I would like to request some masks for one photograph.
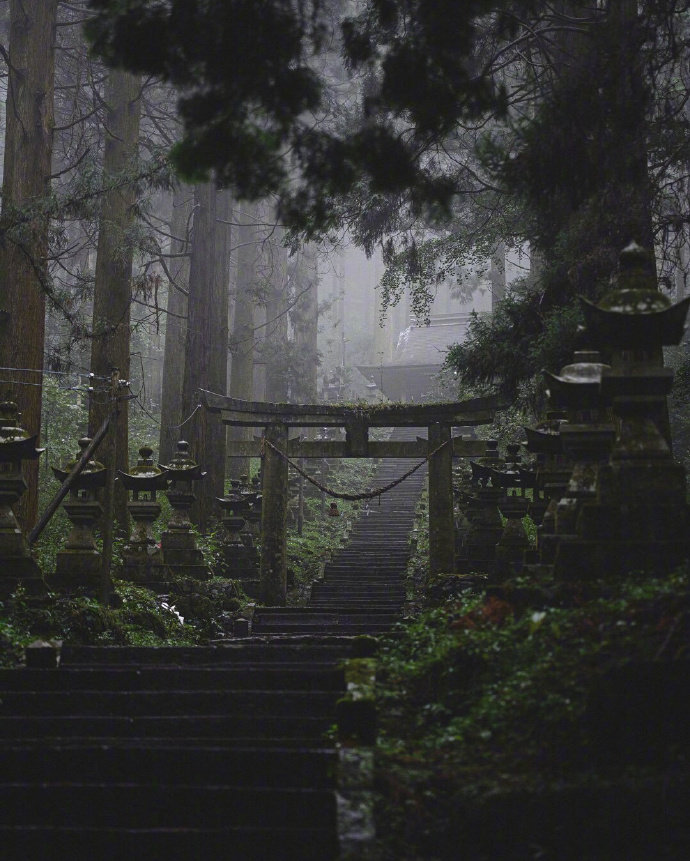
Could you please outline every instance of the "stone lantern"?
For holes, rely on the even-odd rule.
[[[530,547],[529,539],[522,521],[528,511],[529,501],[522,492],[522,480],[519,466],[520,459],[517,453],[519,448],[518,444],[511,444],[506,447],[508,452],[503,469],[492,469],[491,478],[492,484],[503,489],[503,495],[498,504],[498,508],[506,520],[502,532],[496,546],[496,575],[502,579],[522,568],[525,553]]]
[[[251,534],[245,531],[253,504],[258,494],[247,490],[241,486],[240,482],[232,481],[232,491],[223,498],[216,499],[223,512],[221,521],[225,532],[225,538],[222,548],[224,567],[224,576],[242,581],[243,590],[250,596],[258,596],[258,553],[253,544]]]
[[[207,579],[212,575],[204,562],[202,553],[197,547],[190,517],[190,511],[196,497],[193,491],[193,483],[204,478],[206,474],[190,455],[188,442],[180,439],[171,463],[160,467],[166,480],[171,482],[166,494],[173,510],[166,530],[161,537],[161,546],[164,564],[169,571],[179,576],[191,577],[197,579]]]
[[[68,499],[63,506],[73,526],[64,547],[57,555],[55,584],[60,590],[70,591],[81,589],[94,596],[100,595],[102,557],[96,546],[93,532],[96,522],[102,517],[103,509],[97,497],[98,492],[106,485],[107,468],[101,463],[91,458],[71,485]],[[77,442],[81,450],[74,459],[61,468],[53,467],[53,474],[63,483],[92,441],[85,436]]]
[[[465,512],[468,522],[460,555],[456,563],[456,572],[466,574],[474,572],[492,574],[495,568],[495,554],[496,544],[502,534],[503,528],[497,504],[503,495],[503,488],[492,483],[493,470],[499,469],[505,464],[498,452],[498,442],[494,440],[487,440],[485,455],[470,464],[472,471],[472,484],[476,486],[471,496],[466,497],[467,505]]]
[[[602,394],[601,384],[602,374],[611,367],[601,362],[600,354],[596,351],[576,351],[571,363],[563,367],[559,376],[546,372],[547,393],[552,404],[565,409],[569,420],[561,425],[560,433],[563,450],[572,464],[572,471],[562,496],[556,505],[555,528],[558,544],[554,561],[557,570],[567,554],[564,544],[576,540],[578,518],[583,506],[596,499],[599,471],[606,463],[615,437],[615,429]]]
[[[12,508],[28,488],[22,473],[22,460],[36,460],[44,450],[35,447],[37,437],[29,435],[19,424],[19,411],[16,403],[6,400],[0,404],[0,598],[6,599],[21,583],[30,595],[39,595],[45,592],[42,574],[35,560],[31,557],[28,543],[19,526]]]
[[[534,493],[543,492],[547,503],[537,530],[537,547],[540,563],[547,565],[552,564],[555,557],[557,541],[555,528],[557,504],[567,486],[572,471],[563,452],[561,432],[566,423],[564,415],[561,411],[549,411],[545,420],[533,427],[524,427],[527,439],[526,446],[528,451],[537,457],[537,467],[535,481],[537,488]]]
[[[686,501],[685,469],[673,460],[667,438],[667,412],[666,397],[672,388],[673,372],[661,365],[662,347],[681,342],[690,296],[675,305],[658,291],[652,256],[634,242],[621,252],[618,284],[597,305],[582,299],[590,341],[603,349],[614,350],[610,367],[601,374],[601,396],[605,403],[610,403],[618,422],[609,464],[600,469],[596,501],[583,506],[578,522],[578,542],[568,550],[569,559],[562,576],[577,577],[604,577],[639,570],[667,573],[689,556],[690,546],[687,536],[690,523]]]
[[[123,572],[124,579],[154,588],[155,582],[162,580],[163,569],[160,560],[160,554],[151,531],[155,521],[160,515],[161,507],[156,497],[156,492],[167,488],[167,479],[162,469],[154,464],[151,447],[143,446],[139,451],[139,459],[128,473],[118,472],[119,479],[131,495],[127,507],[133,522],[132,534],[123,552],[124,561]]]

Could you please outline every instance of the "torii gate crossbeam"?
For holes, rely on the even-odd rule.
[[[452,428],[492,423],[496,410],[503,406],[496,397],[478,398],[461,402],[432,404],[387,404],[371,406],[279,404],[243,401],[203,390],[200,394],[201,403],[211,412],[220,414],[226,425],[262,428],[268,445],[261,452],[261,439],[230,444],[229,457],[263,456],[263,498],[261,532],[262,538],[260,578],[262,598],[267,604],[284,605],[286,598],[287,571],[286,558],[286,530],[288,487],[288,457],[424,458],[434,453],[429,462],[429,499],[430,569],[432,573],[452,572],[454,568],[454,534],[452,480],[452,458],[478,456],[484,453],[484,444],[481,440],[452,438]],[[428,427],[428,438],[407,442],[369,440],[369,427]],[[289,438],[290,428],[340,427],[345,429],[346,441],[318,441]]]

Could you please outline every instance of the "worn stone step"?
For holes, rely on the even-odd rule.
[[[250,786],[283,786],[320,788],[332,786],[336,764],[336,753],[333,749],[310,746],[288,747],[278,745],[233,747],[221,745],[188,745],[172,744],[168,738],[155,744],[113,739],[111,744],[80,741],[66,742],[59,745],[48,743],[38,746],[33,743],[20,744],[14,740],[8,746],[0,746],[0,779],[6,783],[39,782],[58,782],[68,776],[72,780],[122,783],[132,779],[169,784],[222,784],[232,780],[233,785]]]
[[[236,825],[260,827],[270,822],[273,827],[286,827],[298,822],[301,827],[316,827],[327,821],[335,822],[335,796],[333,791],[321,789],[238,786],[230,785],[182,785],[99,782],[89,783],[64,781],[50,784],[34,783],[0,784],[0,821],[7,825],[37,825],[109,827],[217,827]]]
[[[339,608],[334,608],[326,612],[317,610],[313,610],[309,607],[272,607],[270,608],[262,608],[255,611],[254,618],[254,622],[268,623],[276,621],[291,620],[299,620],[304,619],[316,622],[323,621],[330,621],[332,617],[339,615]],[[355,622],[361,622],[367,620],[358,617],[354,617],[349,620]],[[370,614],[376,617],[381,615],[379,612]]]
[[[117,647],[80,646],[62,646],[60,669],[71,666],[134,666],[141,668],[148,666],[200,667],[205,666],[214,667],[225,664],[245,664],[249,662],[256,664],[282,664],[304,662],[323,664],[336,664],[351,653],[353,643],[347,637],[327,636],[317,639],[310,637],[285,641],[264,642],[249,640],[232,641],[209,647],[177,647],[155,648],[131,646]]]
[[[0,717],[0,739],[79,738],[90,737],[146,738],[150,737],[235,739],[282,738],[320,739],[333,720],[330,712],[328,715],[315,717],[309,715],[291,716],[263,715],[216,715],[111,717],[98,715],[78,716],[57,716],[43,715]]]
[[[317,582],[312,585],[311,591],[312,597],[323,596],[343,595],[354,596],[369,596],[373,598],[380,597],[405,597],[406,592],[404,587],[400,585],[377,585],[369,583],[353,586],[346,586],[336,585],[329,582]]]
[[[0,699],[0,716],[5,717],[20,715],[49,715],[59,716],[80,715],[137,717],[165,715],[169,720],[179,715],[183,717],[221,715],[227,718],[249,715],[266,716],[279,714],[319,716],[327,716],[332,714],[339,691],[298,691],[216,690],[94,691],[90,690],[68,691],[19,691],[3,690]]]
[[[105,861],[138,861],[145,858],[154,861],[228,861],[234,859],[257,861],[298,859],[302,861],[334,861],[338,855],[337,836],[333,827],[301,828],[295,825],[285,828],[222,827],[211,829],[171,827],[167,828],[153,827],[138,829],[95,828],[84,826],[74,828],[40,826],[34,827],[0,826],[0,842],[4,861],[74,861],[78,859]]]
[[[354,567],[341,570],[325,571],[323,580],[324,584],[335,584],[341,582],[346,582],[361,586],[368,585],[385,587],[403,585],[405,570],[398,569],[387,571],[378,571],[364,570]]]
[[[324,566],[324,578],[329,574],[357,572],[362,577],[378,575],[384,575],[399,574],[406,570],[406,565],[400,563],[382,564],[377,565],[358,562],[338,562],[328,563]]]
[[[260,665],[247,664],[230,667],[158,667],[128,668],[96,667],[80,668],[65,666],[57,670],[43,669],[0,670],[0,699],[4,690],[25,690],[29,691],[66,690],[70,691],[89,690],[161,690],[166,689],[191,691],[204,690],[341,690],[344,686],[344,671],[338,667],[321,667],[306,663],[284,664]]]

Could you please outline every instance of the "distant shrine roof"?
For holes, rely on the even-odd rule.
[[[434,387],[434,382],[442,367],[449,347],[465,341],[471,317],[469,313],[433,315],[429,325],[412,325],[401,333],[392,362],[371,366],[356,366],[362,374],[375,382],[388,398],[395,401],[422,400]]]

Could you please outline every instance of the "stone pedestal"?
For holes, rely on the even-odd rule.
[[[153,525],[160,515],[161,508],[159,503],[141,500],[131,500],[127,507],[133,522],[133,530],[129,541],[123,551],[123,566],[122,575],[123,579],[154,589],[166,585],[162,555],[151,533]]]
[[[497,504],[503,497],[503,490],[499,487],[478,487],[466,511],[469,527],[466,533],[460,558],[456,560],[456,572],[462,574],[478,573],[493,574],[495,569],[496,553],[496,546],[503,532],[503,527]]]
[[[200,580],[208,579],[212,576],[203,559],[203,555],[197,546],[190,516],[192,506],[196,498],[192,490],[192,483],[203,478],[205,474],[190,456],[188,443],[182,440],[178,442],[175,456],[169,465],[161,467],[165,476],[172,483],[166,494],[173,510],[166,530],[161,537],[161,547],[164,565],[169,573],[178,577],[187,577]]]
[[[499,510],[507,520],[495,548],[496,561],[495,576],[501,579],[509,577],[522,569],[525,553],[531,546],[522,520],[527,514],[529,502],[525,497],[505,495],[499,503]]]
[[[237,492],[217,501],[223,510],[221,522],[223,527],[223,538],[221,548],[223,563],[223,575],[231,579],[239,580],[245,593],[251,597],[259,597],[259,556],[250,535],[245,530],[247,523],[246,517],[251,504]]]
[[[93,532],[95,525],[102,517],[103,510],[96,493],[106,485],[107,470],[103,464],[92,459],[88,461],[71,486],[68,499],[63,507],[72,525],[71,530],[64,547],[57,555],[55,576],[51,584],[59,591],[71,592],[78,590],[97,598],[109,591],[110,584],[102,582],[109,574],[103,571],[102,557],[96,546]],[[61,482],[65,480],[91,443],[90,438],[81,438],[79,442],[80,451],[76,458],[62,468],[53,468],[54,474]]]
[[[13,508],[27,489],[22,472],[22,460],[36,460],[44,450],[35,448],[37,436],[31,437],[19,424],[19,412],[17,404],[11,401],[0,402],[0,600],[7,599],[20,584],[29,596],[42,596],[46,591],[42,573],[31,556],[28,543],[13,512]]]
[[[618,349],[610,368],[601,374],[601,391],[604,402],[611,404],[617,420],[617,433],[608,465],[599,469],[596,499],[583,506],[577,524],[577,539],[560,549],[559,572],[563,578],[608,578],[638,571],[668,573],[690,555],[689,519],[684,468],[673,460],[665,435],[666,398],[672,386],[673,372],[660,366],[661,347],[680,342],[690,299],[674,305],[658,291],[649,254],[634,243],[621,253],[618,287],[605,296],[598,306],[582,300],[590,334],[595,343]]]
[[[42,573],[38,565],[31,556],[29,546],[13,512],[13,507],[23,494],[27,487],[20,469],[16,465],[8,463],[0,463],[0,600],[6,600],[20,584],[30,596],[42,596],[46,591]]]
[[[63,507],[70,520],[72,527],[64,547],[57,555],[54,585],[61,591],[71,592],[79,589],[96,597],[99,593],[99,587],[102,568],[102,557],[96,546],[93,532],[95,525],[103,514],[103,508],[97,500],[88,497],[80,498],[75,494]]]
[[[128,473],[119,472],[119,479],[132,495],[127,507],[133,522],[132,534],[123,551],[123,579],[145,586],[159,592],[167,589],[168,584],[166,580],[161,551],[157,546],[152,533],[152,528],[162,509],[156,498],[157,491],[162,490],[167,486],[167,481],[161,469],[154,465],[152,448],[144,446],[139,451],[140,458]]]

